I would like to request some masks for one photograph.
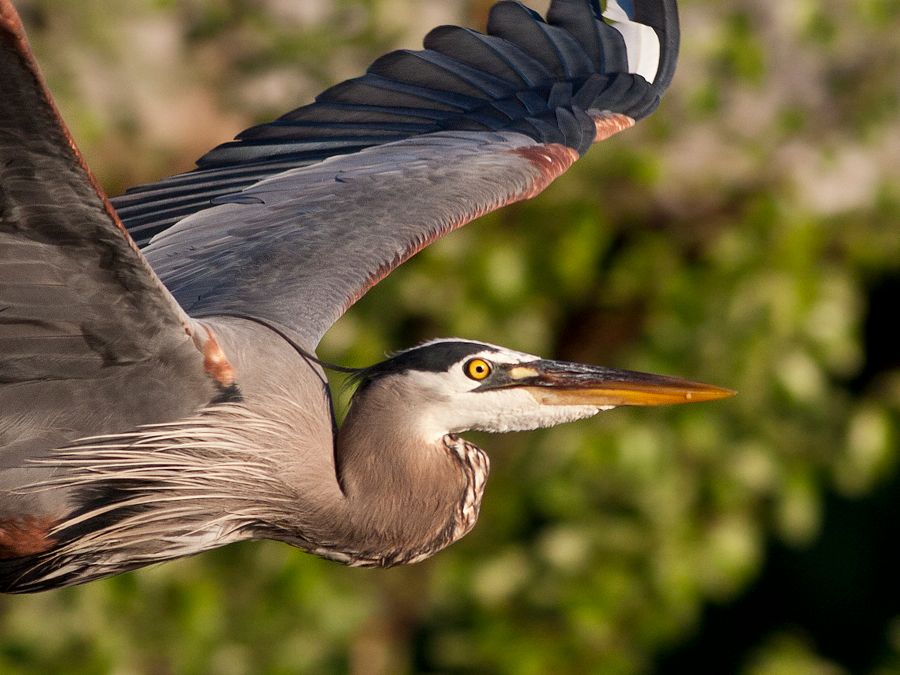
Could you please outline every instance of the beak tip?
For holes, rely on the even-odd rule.
[[[736,390],[698,383],[686,381],[682,386],[662,387],[658,389],[642,392],[625,404],[648,406],[699,403],[714,401],[733,397],[738,393]]]
[[[736,396],[739,393],[735,390],[720,387],[710,386],[698,392],[686,392],[685,397],[687,402],[699,402],[717,400],[729,398]]]

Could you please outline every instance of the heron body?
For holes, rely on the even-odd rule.
[[[488,211],[536,195],[596,141],[625,128],[654,110],[674,71],[679,36],[674,0],[608,2],[604,16],[594,0],[554,0],[546,20],[517,2],[497,3],[485,35],[453,26],[433,30],[423,52],[395,52],[377,60],[364,76],[333,87],[308,105],[247,131],[201,158],[197,170],[135,189],[110,202],[93,180],[44,87],[13,5],[0,0],[0,591],[27,592],[70,585],[246,539],[275,538],[349,565],[384,566],[420,561],[463,536],[475,525],[489,468],[487,454],[457,435],[470,429],[498,432],[531,429],[580,419],[617,405],[659,405],[721,398],[729,391],[683,380],[552,361],[468,339],[438,340],[409,349],[356,373],[357,389],[344,424],[337,430],[328,385],[314,351],[324,332],[369,288],[430,242]]]

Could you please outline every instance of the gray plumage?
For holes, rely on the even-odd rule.
[[[363,77],[335,86],[310,104],[244,133],[201,158],[197,170],[106,200],[77,151],[44,86],[10,0],[0,0],[0,591],[27,592],[74,584],[245,539],[275,538],[346,564],[383,566],[419,561],[463,536],[475,523],[490,465],[484,452],[457,435],[466,430],[509,431],[563,423],[618,405],[651,405],[721,398],[728,391],[681,380],[557,362],[467,340],[437,341],[408,350],[358,373],[359,386],[344,424],[336,431],[327,382],[313,352],[323,333],[369,288],[431,241],[492,209],[536,194],[569,167],[591,143],[626,128],[655,108],[672,75],[679,42],[674,0],[608,4],[606,19],[594,0],[554,0],[546,21],[517,2],[497,3],[485,35],[452,26],[434,30],[422,52],[396,52],[379,59]],[[141,253],[126,230],[146,245]]]

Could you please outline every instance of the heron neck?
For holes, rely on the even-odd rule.
[[[387,386],[370,389],[355,400],[337,437],[336,458],[338,477],[345,494],[348,549],[346,553],[359,559],[346,561],[351,564],[384,566],[414,561],[428,556],[463,535],[474,524],[487,471],[486,457],[481,450],[453,436],[431,439],[415,433],[417,413],[397,392]]]

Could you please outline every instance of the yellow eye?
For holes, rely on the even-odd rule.
[[[490,363],[483,359],[479,358],[475,358],[468,361],[464,367],[466,375],[473,380],[480,381],[485,379],[492,373],[492,367]]]

